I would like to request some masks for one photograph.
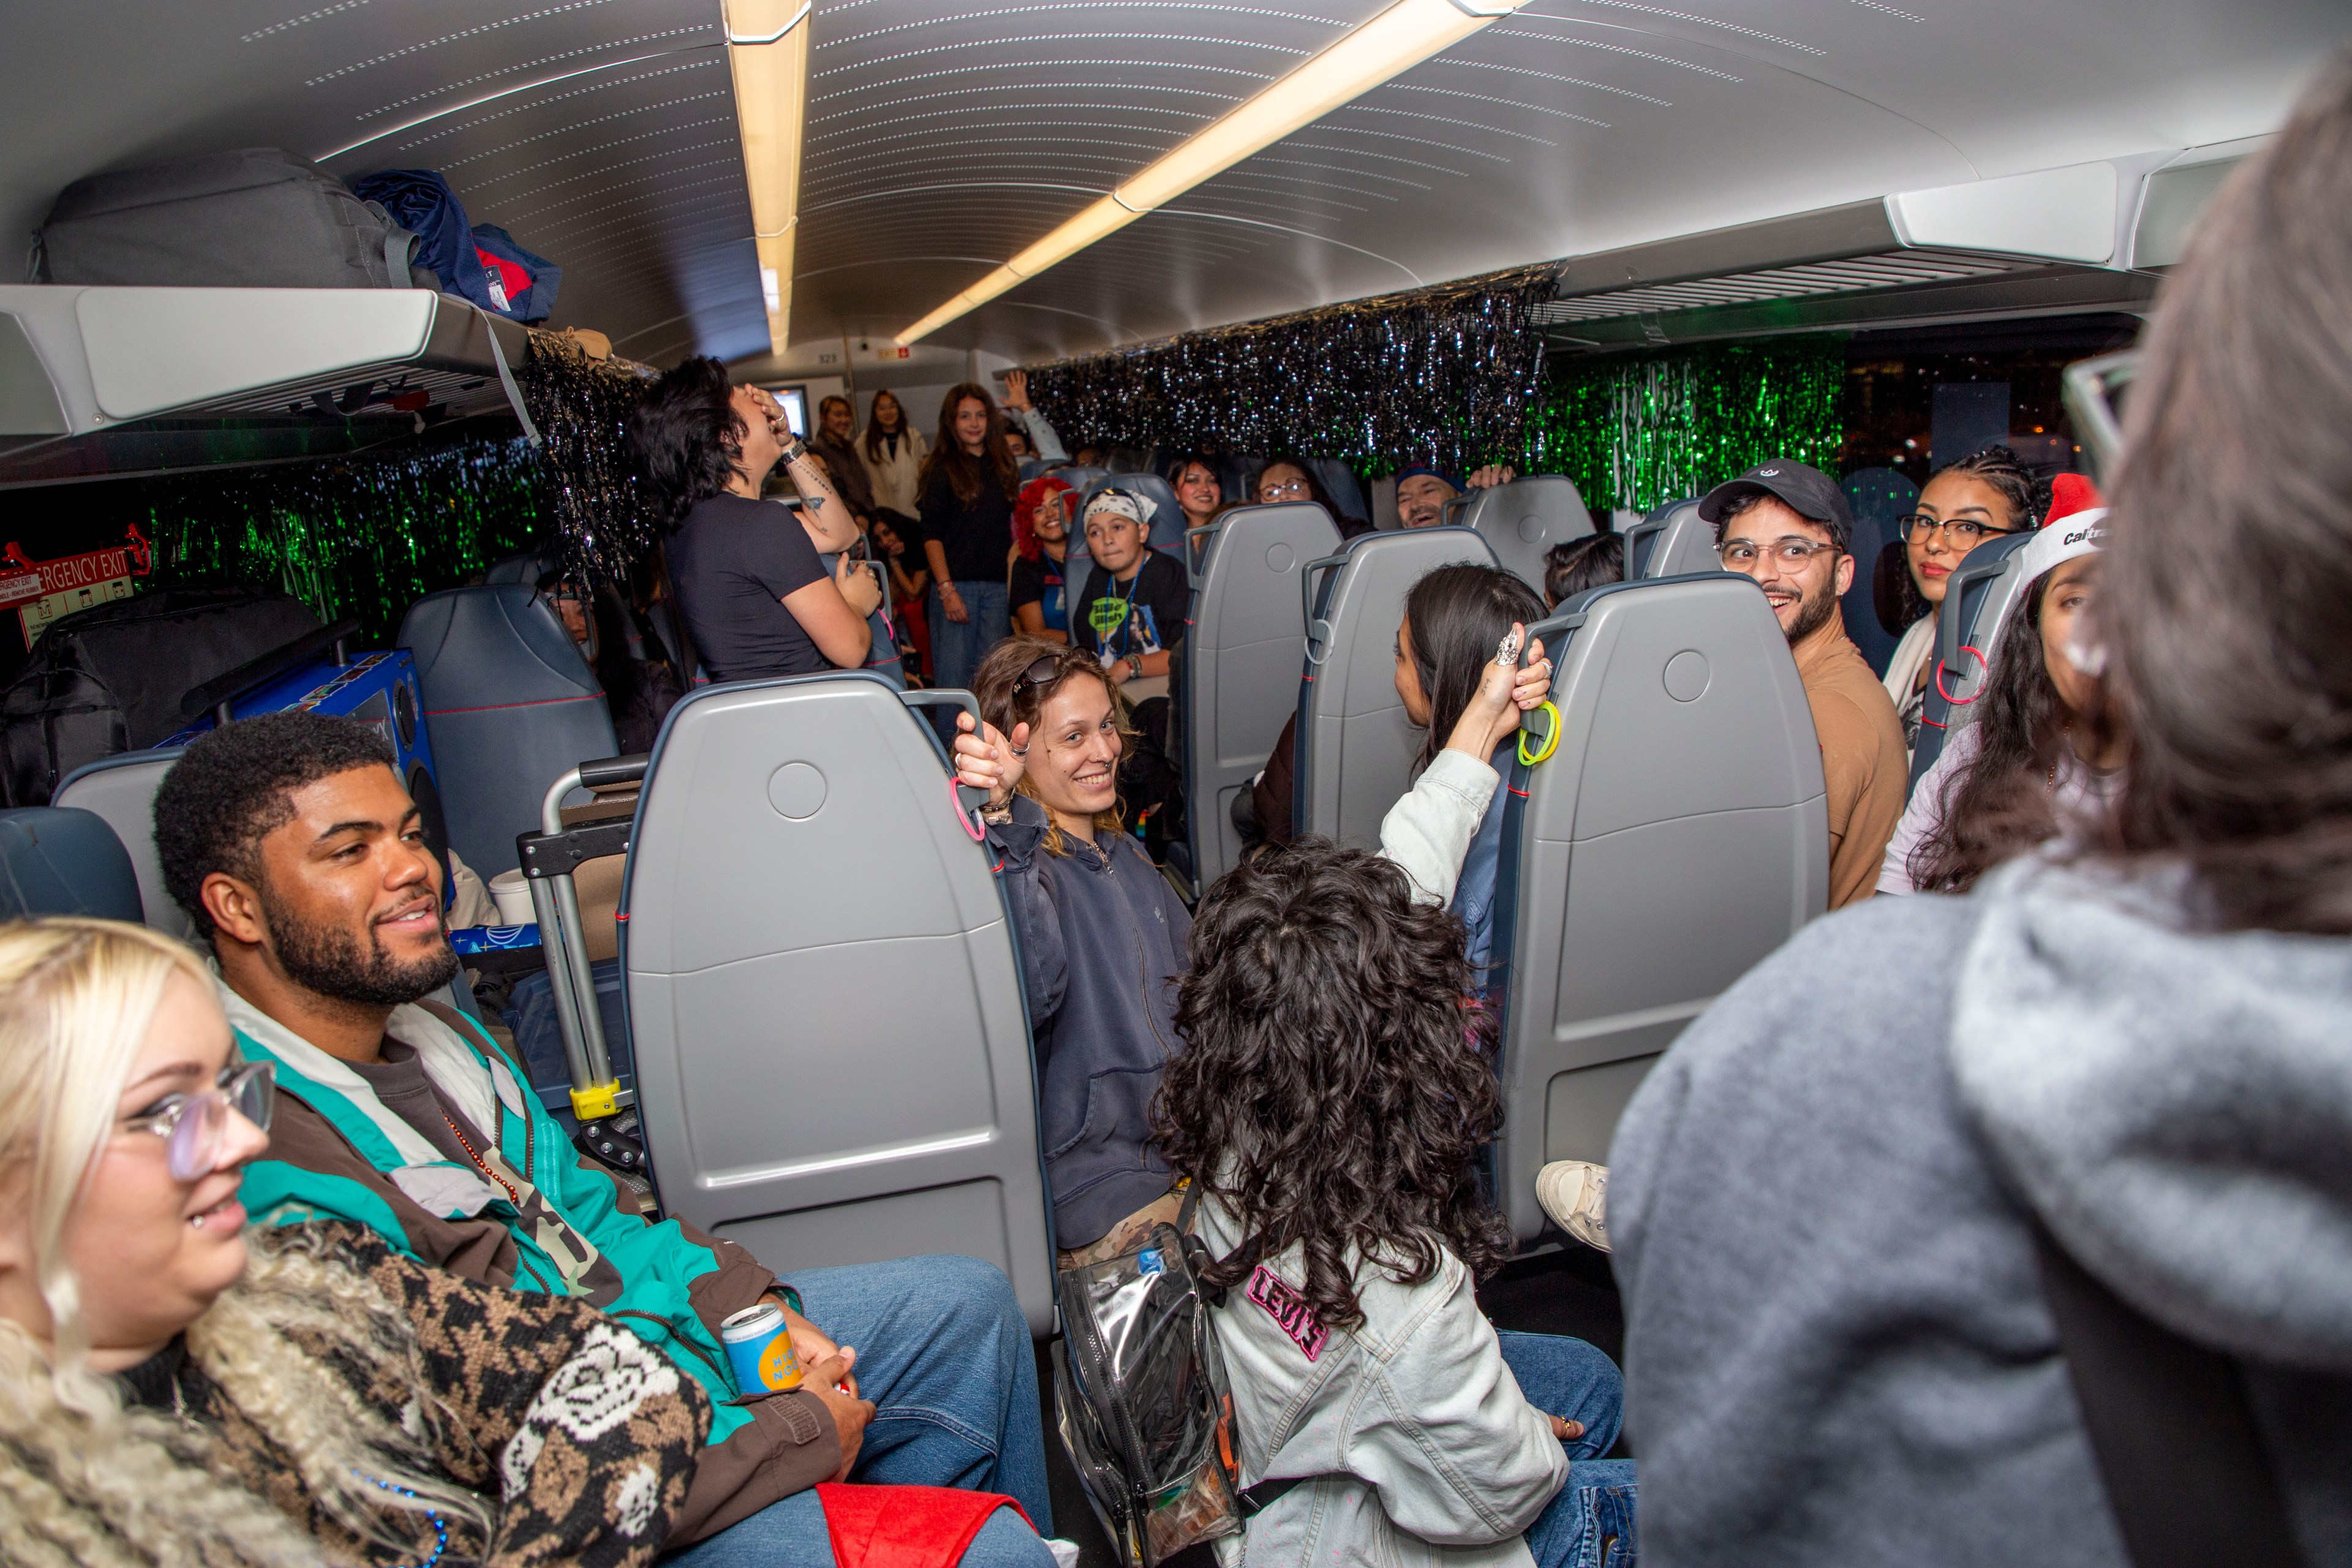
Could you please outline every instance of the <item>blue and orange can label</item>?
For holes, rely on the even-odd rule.
[[[782,1392],[801,1387],[802,1373],[782,1308],[770,1300],[729,1316],[721,1324],[721,1334],[740,1393]]]

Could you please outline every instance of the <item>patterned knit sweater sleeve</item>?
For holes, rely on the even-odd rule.
[[[419,1264],[362,1226],[327,1226],[336,1250],[405,1314],[415,1326],[425,1385],[441,1408],[430,1426],[436,1458],[451,1479],[498,1501],[498,1533],[478,1560],[488,1568],[630,1568],[653,1562],[686,1494],[712,1415],[706,1393],[639,1337],[582,1301],[499,1289]],[[386,1371],[366,1394],[394,1413],[408,1404],[407,1391]]]

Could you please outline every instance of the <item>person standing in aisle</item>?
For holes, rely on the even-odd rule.
[[[916,519],[919,504],[921,468],[929,449],[925,437],[910,425],[896,395],[886,387],[875,394],[858,450],[866,471],[877,515],[888,517],[906,537]]]
[[[942,402],[939,437],[922,468],[919,521],[936,591],[929,614],[937,684],[950,688],[968,687],[983,654],[1010,632],[1006,575],[1012,554],[1012,512],[1018,484],[1016,464],[1005,442],[1003,423],[985,389],[974,384],[961,384],[951,388]]]

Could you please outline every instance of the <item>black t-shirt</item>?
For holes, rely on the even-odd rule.
[[[834,668],[780,600],[828,576],[812,541],[793,512],[777,503],[722,494],[698,502],[667,542],[667,561],[688,632],[712,679],[723,681],[828,671]]]
[[[1027,604],[1039,604],[1044,626],[1047,630],[1065,631],[1068,624],[1064,563],[1042,553],[1034,562],[1016,555],[1009,573],[1009,608],[1014,612]]]
[[[1190,607],[1190,588],[1182,565],[1172,556],[1149,550],[1139,573],[1127,584],[1116,584],[1098,563],[1090,565],[1081,597],[1070,616],[1071,641],[1089,648],[1107,663],[1131,654],[1145,655],[1180,646],[1185,635]]]
[[[992,584],[1004,581],[1012,548],[1013,500],[992,483],[984,479],[977,496],[968,504],[958,499],[945,470],[935,470],[919,500],[922,536],[941,543],[950,581]]]

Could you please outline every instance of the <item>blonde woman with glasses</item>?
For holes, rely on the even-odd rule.
[[[490,1289],[403,1258],[357,1226],[317,1224],[248,1231],[237,1196],[243,1167],[265,1152],[275,1088],[268,1064],[238,1064],[209,973],[188,950],[143,928],[90,919],[0,925],[0,1540],[12,1564],[638,1564],[652,1561],[685,1490],[710,1411],[698,1385],[584,1304]]]

